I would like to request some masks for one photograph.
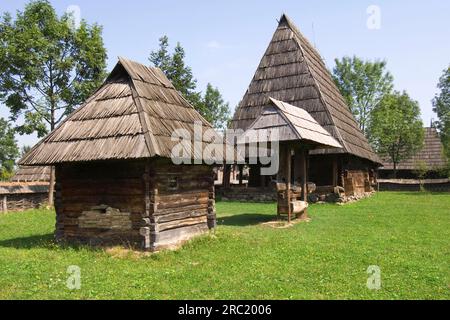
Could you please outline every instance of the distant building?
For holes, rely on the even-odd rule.
[[[397,170],[396,179],[394,179],[394,167],[392,162],[386,161],[383,162],[383,167],[379,168],[378,177],[378,181],[380,190],[396,190],[415,191],[420,190],[421,183],[426,190],[435,191],[450,191],[450,181],[447,174],[444,170],[448,164],[443,152],[443,146],[436,129],[433,127],[424,128],[425,135],[423,148],[412,156],[400,162],[397,166]],[[424,176],[420,181],[416,170],[421,166],[427,170]]]
[[[417,179],[418,177],[415,171],[419,164],[425,165],[428,170],[425,178],[433,179],[434,178],[447,178],[439,172],[446,167],[447,163],[443,151],[443,147],[437,131],[434,127],[429,127],[424,129],[425,131],[424,143],[423,148],[412,156],[404,160],[397,164],[397,179]],[[384,179],[388,179],[393,178],[394,172],[394,167],[392,162],[385,160],[383,163],[383,167],[379,168],[379,178]]]

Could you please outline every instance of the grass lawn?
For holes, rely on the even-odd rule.
[[[219,225],[214,236],[203,236],[190,242],[178,251],[141,256],[124,250],[108,251],[85,248],[59,247],[53,243],[54,212],[42,210],[0,215],[0,299],[174,299],[416,299],[450,299],[450,194],[410,193],[393,193],[385,192],[353,204],[343,206],[333,205],[313,205],[309,211],[312,220],[284,229],[276,229],[260,224],[274,218],[276,204],[262,204],[218,202],[217,207]],[[81,267],[81,290],[70,290],[66,287],[67,269],[71,264]],[[368,275],[366,271],[371,264],[381,267],[381,290],[369,290],[366,285]]]

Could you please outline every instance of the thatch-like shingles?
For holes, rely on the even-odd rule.
[[[10,180],[12,182],[50,182],[50,167],[46,166],[36,166],[30,167],[24,166],[20,166],[13,176]]]
[[[301,140],[316,147],[329,148],[343,148],[322,126],[320,126],[308,112],[303,109],[275,99],[270,98],[271,106],[264,109],[262,113],[250,126],[241,138],[239,143],[263,141],[271,141],[274,137],[269,135],[273,134],[274,130],[277,130],[277,141],[290,141]]]
[[[432,127],[427,127],[429,128],[424,128],[425,132],[423,148],[411,157],[403,161],[397,165],[397,170],[415,170],[419,162],[425,163],[429,170],[438,170],[444,168],[447,164],[443,151],[443,146],[440,139],[436,129]],[[383,167],[379,170],[393,170],[393,163],[388,161],[383,161]]]
[[[270,102],[269,97],[286,102],[297,107],[304,109],[342,145],[342,149],[321,149],[312,151],[313,154],[328,153],[349,153],[378,163],[382,163],[370,146],[360,129],[342,96],[333,81],[331,76],[318,52],[287,17],[283,15],[248,89],[237,109],[233,118],[232,127],[246,130]]]
[[[69,116],[51,133],[33,148],[20,162],[25,165],[44,165],[78,161],[149,158],[154,156],[171,157],[173,147],[181,141],[172,141],[172,135],[175,130],[185,130],[183,137],[191,141],[191,147],[197,141],[202,141],[202,149],[198,150],[186,145],[186,153],[197,159],[202,157],[204,148],[213,146],[216,151],[210,158],[218,161],[233,156],[233,150],[229,145],[225,155],[221,137],[213,131],[212,138],[194,134],[194,124],[201,128],[203,133],[213,127],[180,95],[161,70],[143,65],[120,57],[119,62],[103,84],[82,106]]]

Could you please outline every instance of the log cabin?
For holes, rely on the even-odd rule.
[[[309,180],[317,185],[317,190],[333,190],[337,187],[343,187],[348,195],[367,192],[371,189],[377,167],[382,163],[371,147],[359,127],[320,55],[313,45],[308,41],[289,18],[283,14],[277,28],[265,53],[243,98],[236,109],[231,125],[231,129],[241,129],[245,131],[270,103],[270,97],[280,100],[305,110],[338,141],[342,147],[329,149],[321,148],[310,151],[308,164]],[[268,186],[270,180],[262,178],[260,174],[261,166],[257,165],[250,167],[249,187],[264,188]]]
[[[20,165],[37,166],[54,166],[56,175],[55,194],[56,225],[55,236],[58,241],[99,245],[128,244],[152,251],[174,247],[193,237],[216,227],[215,198],[212,162],[222,163],[226,153],[232,153],[211,126],[183,97],[161,71],[120,57],[119,61],[102,86],[81,106],[71,114],[53,131],[29,151],[20,161]],[[209,135],[198,134],[195,130],[195,124],[203,132],[209,131]],[[213,147],[214,153],[202,152]],[[182,146],[181,152],[175,152],[177,146]],[[200,146],[200,150],[191,146]]]

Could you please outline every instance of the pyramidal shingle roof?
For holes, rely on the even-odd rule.
[[[182,96],[173,86],[160,69],[146,66],[120,57],[119,61],[102,86],[80,107],[70,115],[52,132],[42,140],[26,154],[20,162],[21,165],[48,165],[67,162],[118,159],[129,159],[148,158],[157,156],[169,158],[172,154],[172,148],[181,141],[172,141],[172,133],[177,129],[183,129],[189,134],[192,146],[194,141],[202,141],[202,148],[192,148],[188,150],[189,143],[185,149],[190,158],[201,159],[204,148],[217,146],[217,150],[223,150],[223,145],[218,134],[214,132],[214,137],[201,135],[194,134],[194,123],[201,125],[202,131],[213,128]],[[214,160],[223,159],[224,153],[219,151],[213,155]],[[227,151],[231,156],[233,151]]]
[[[301,33],[286,15],[282,15],[279,24],[267,49],[259,65],[247,91],[235,112],[232,124],[233,129],[247,129],[270,102],[269,96],[304,109],[343,146],[339,149],[322,149],[311,151],[312,154],[336,153],[348,153],[378,163],[382,162],[374,152],[363,134],[335,84],[321,57],[317,51]]]

